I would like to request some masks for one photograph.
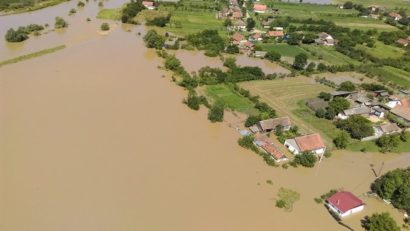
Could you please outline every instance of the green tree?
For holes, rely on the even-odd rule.
[[[366,217],[362,223],[363,228],[364,228],[368,231],[400,231],[400,228],[395,221],[388,213],[385,212],[380,214],[376,213],[369,217]]]
[[[21,42],[29,38],[28,34],[24,27],[20,27],[16,30],[15,30],[12,28],[8,29],[7,34],[6,32],[5,38],[7,42]]]
[[[246,27],[247,31],[250,31],[255,27],[256,23],[253,18],[248,18],[246,22],[247,23]]]
[[[331,108],[335,110],[336,114],[342,112],[342,111],[347,109],[350,108],[350,103],[347,99],[340,97],[335,97],[329,104],[329,108]]]
[[[339,133],[338,133],[336,137],[333,140],[333,142],[338,149],[345,149],[348,145],[350,141],[350,139],[349,134],[343,131]]]
[[[342,82],[339,87],[338,90],[343,91],[354,91],[356,90],[356,86],[350,81],[344,81],[346,82]]]
[[[106,31],[110,30],[110,27],[108,23],[102,23],[100,27],[100,28],[102,31]]]
[[[201,100],[196,94],[194,91],[190,91],[186,100],[187,101],[185,101],[188,107],[194,110],[199,110],[201,102]]]
[[[248,116],[248,117],[245,122],[245,127],[250,127],[258,123],[261,119],[259,115],[255,116],[256,115],[252,115]]]
[[[361,139],[370,136],[372,136],[374,133],[373,127],[371,121],[359,115],[353,115],[348,118],[349,119],[343,120],[339,120],[336,124],[337,127],[346,131],[350,133],[351,137],[357,139]]]
[[[293,67],[298,70],[303,70],[307,63],[307,58],[308,58],[306,54],[304,53],[299,53],[301,54],[296,55],[294,60]]]
[[[225,27],[232,26],[232,20],[228,18],[226,20],[225,18],[224,25]]]
[[[268,51],[265,55],[265,57],[263,57],[271,61],[279,61],[281,59],[281,55],[278,52],[274,51]]]
[[[68,27],[68,23],[62,18],[60,17],[56,17],[55,20],[55,28],[58,29]]]
[[[317,162],[317,158],[316,157],[313,153],[309,152],[304,152],[304,153],[296,155],[294,160],[296,164],[301,165],[305,167],[311,168],[314,167],[315,163]]]
[[[348,1],[344,3],[343,8],[346,9],[352,9],[354,6],[353,2],[349,1]]]
[[[231,45],[228,45],[226,49],[226,53],[231,54],[235,54],[239,53],[239,49],[237,45],[233,44],[229,44]]]
[[[320,92],[318,97],[326,101],[329,101],[332,97],[333,96],[329,93],[325,92]]]
[[[181,66],[181,64],[180,60],[178,60],[174,55],[170,55],[165,58],[165,63],[164,65],[166,69],[174,71],[178,70]]]
[[[221,122],[223,121],[224,113],[224,103],[221,101],[216,101],[212,106],[209,111],[208,114],[208,119],[212,122]]]
[[[165,37],[160,35],[154,30],[149,30],[146,34],[143,39],[145,43],[148,48],[152,48],[161,49],[163,46],[165,42]]]
[[[392,135],[384,135],[376,140],[376,144],[380,147],[380,151],[383,152],[390,152],[400,144],[400,136],[396,134]]]

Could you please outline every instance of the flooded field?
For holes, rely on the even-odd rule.
[[[381,202],[363,197],[374,177],[369,165],[385,163],[385,170],[410,165],[410,156],[361,153],[336,153],[313,169],[293,168],[287,169],[268,167],[260,157],[239,147],[236,143],[239,135],[227,123],[211,124],[206,120],[206,110],[192,111],[180,102],[186,94],[157,68],[161,61],[152,50],[146,50],[137,32],[145,32],[142,26],[124,27],[120,25],[107,35],[100,35],[97,30],[101,22],[94,19],[90,25],[83,18],[96,14],[97,3],[90,2],[81,13],[69,18],[70,26],[64,33],[53,33],[26,41],[17,48],[1,43],[1,60],[64,43],[68,48],[52,54],[0,68],[0,231],[53,231],[58,230],[119,231],[148,230],[195,231],[304,230],[347,230],[335,222],[322,205],[316,204],[312,199],[334,188],[343,188],[361,196],[371,208],[345,221],[356,230],[360,230],[360,218],[373,211],[390,211],[399,222],[400,213]],[[58,6],[27,14],[0,17],[2,24],[0,35],[4,33],[4,25],[11,26],[30,21],[52,22],[55,16],[67,12],[75,2],[69,2]],[[301,195],[300,201],[296,202],[292,212],[285,212],[275,207],[275,196],[280,186],[298,191]],[[104,3],[108,5],[118,5],[121,1]],[[269,179],[273,184],[266,184]]]

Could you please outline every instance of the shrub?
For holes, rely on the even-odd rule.
[[[165,42],[165,37],[160,35],[154,30],[149,30],[143,38],[143,39],[145,43],[148,48],[152,48],[161,49],[163,46]]]
[[[261,119],[259,115],[257,115],[259,116],[252,115],[248,116],[248,117],[245,122],[245,127],[250,127],[258,123]]]
[[[281,59],[281,55],[278,53],[274,51],[268,51],[265,56],[265,58],[271,61],[279,61]]]
[[[10,28],[7,32],[5,36],[6,41],[11,42],[21,42],[29,38],[28,35],[28,34],[24,27],[20,27],[16,30],[15,30],[12,28]]]
[[[301,165],[305,167],[311,168],[314,167],[315,164],[317,160],[316,156],[312,153],[304,152],[306,153],[299,154],[295,156],[295,160],[294,160],[296,164]]]
[[[350,139],[349,134],[343,131],[339,133],[338,133],[336,137],[333,140],[333,142],[338,149],[345,149],[348,145],[350,141]]]
[[[395,221],[388,213],[385,212],[380,214],[376,213],[369,217],[367,217],[362,221],[362,225],[365,230],[370,231],[400,231],[400,228]]]
[[[376,144],[380,147],[380,151],[383,152],[390,152],[400,144],[400,136],[397,134],[393,134],[395,135],[384,135],[376,140]]]
[[[102,31],[106,31],[110,30],[110,27],[108,23],[102,23],[100,27]]]
[[[214,103],[210,109],[208,115],[208,119],[212,122],[221,122],[223,121],[224,113],[224,105],[222,101],[218,101]]]
[[[55,28],[58,29],[68,27],[68,23],[62,18],[60,17],[56,17],[55,20]]]

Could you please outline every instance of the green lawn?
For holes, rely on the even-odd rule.
[[[283,56],[290,57],[294,57],[299,54],[301,53],[305,53],[310,57],[312,56],[306,51],[299,46],[292,46],[285,43],[276,44],[270,43],[261,43],[256,45],[258,47],[265,51],[275,51],[277,52]]]
[[[206,86],[206,94],[214,100],[222,100],[225,104],[226,107],[232,110],[242,112],[248,114],[253,114],[257,112],[258,111],[254,108],[254,104],[248,99],[242,96],[235,92],[228,86],[224,84],[219,84],[217,85],[210,85]]]
[[[4,11],[8,13],[19,13],[37,10],[48,7],[56,5],[63,2],[68,1],[66,0],[38,0],[40,1],[32,0],[0,0],[0,12]]]
[[[377,5],[385,7],[389,9],[400,8],[405,8],[410,9],[410,4],[408,1],[404,0],[350,0],[354,3],[356,3],[364,5],[364,6]],[[338,4],[342,4],[347,1],[343,0],[333,0],[333,3]]]
[[[378,152],[381,150],[380,149],[375,143],[375,141],[366,141],[364,142],[356,141],[352,143],[347,147],[348,150],[357,152],[361,151],[372,152]],[[410,152],[410,140],[406,141],[408,142],[400,142],[399,146],[393,149],[393,152],[396,153],[406,153]]]
[[[98,12],[97,17],[99,19],[117,20],[120,20],[121,18],[121,8],[116,8],[114,9],[103,9]]]
[[[373,71],[381,75],[380,80],[384,81],[391,82],[402,87],[409,88],[410,88],[410,73],[403,70],[388,66],[383,66],[385,67],[377,68]]]
[[[169,31],[183,36],[195,33],[202,31],[206,29],[211,29],[218,30],[221,35],[225,37],[227,36],[227,29],[223,26],[224,20],[219,20],[215,18],[215,13],[211,12],[203,12],[185,11],[177,10],[175,11],[170,11],[172,16],[170,22],[163,30]]]
[[[375,43],[375,47],[371,48],[368,47],[363,45],[358,45],[358,48],[365,51],[371,55],[380,58],[400,58],[405,52],[405,50],[401,48],[389,45],[385,45],[384,43],[378,41]]]
[[[332,47],[321,46],[315,45],[302,45],[302,48],[309,52],[313,58],[314,59],[316,59],[323,60],[332,65],[336,65],[353,64],[358,65],[361,63],[344,55],[338,52]]]

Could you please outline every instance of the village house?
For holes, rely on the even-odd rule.
[[[238,31],[245,31],[246,29],[246,23],[242,20],[235,20],[232,22],[232,26],[230,28],[231,30]]]
[[[407,98],[400,100],[400,104],[393,108],[390,112],[396,116],[402,119],[404,123],[410,124],[410,98]]]
[[[385,124],[378,126],[378,129],[380,129],[380,131],[384,134],[388,135],[396,133],[400,133],[401,131],[401,129],[397,124],[393,123],[389,123]]]
[[[155,9],[154,2],[148,1],[143,1],[142,3],[144,6],[145,7],[149,10],[154,10]]]
[[[258,126],[261,132],[268,132],[275,131],[279,125],[284,131],[288,131],[291,127],[291,122],[289,118],[290,117],[279,117],[281,118],[277,118],[265,120],[258,122]]]
[[[263,28],[267,29],[270,28],[271,23],[275,20],[273,18],[269,18],[264,20],[261,22],[261,23],[263,27]]]
[[[296,155],[306,152],[311,152],[317,155],[322,155],[325,153],[326,149],[324,142],[319,134],[315,133],[313,134],[312,134],[301,136],[291,139],[287,139],[284,144],[289,150],[291,152]]]
[[[406,89],[403,89],[399,91],[400,95],[404,97],[406,96],[410,96],[410,90]]]
[[[247,42],[247,41],[244,35],[243,35],[239,33],[235,33],[231,38],[232,44],[237,45],[243,44],[243,43]]]
[[[399,14],[395,12],[390,12],[388,15],[389,17],[396,21],[400,21],[398,20],[402,19],[402,16]]]
[[[368,7],[368,8],[372,14],[377,14],[385,10],[385,8],[378,5],[372,5]]]
[[[386,106],[392,109],[396,107],[396,106],[400,106],[402,103],[400,98],[396,96],[390,96],[388,99],[388,103],[387,101]]]
[[[344,110],[337,115],[338,118],[344,120],[348,118],[353,115],[360,115],[365,116],[370,114],[371,113],[371,109],[369,107],[365,106],[360,106],[358,107],[352,108]]]
[[[374,106],[376,107],[372,107],[371,110],[371,115],[373,115],[379,118],[384,118],[384,117],[386,114],[386,110],[383,108],[379,106]]]
[[[284,36],[284,32],[283,30],[280,30],[276,31],[269,31],[267,34],[268,37],[280,38]]]
[[[399,39],[395,42],[398,44],[402,46],[407,47],[410,42],[409,40],[405,39]]]
[[[234,11],[232,14],[232,18],[235,20],[241,19],[243,16],[241,11],[240,10],[238,11]]]
[[[249,41],[261,41],[263,40],[262,35],[261,33],[255,33],[249,37]]]
[[[346,191],[343,191],[336,193],[330,197],[326,200],[326,205],[330,210],[332,212],[339,216],[341,218],[343,218],[352,214],[362,211],[364,208],[364,204],[362,200],[361,200],[351,193]]]
[[[274,146],[272,141],[270,141],[268,137],[260,134],[256,136],[255,139],[254,143],[263,150],[267,153],[271,155],[271,156],[276,162],[280,162],[288,160],[286,156],[276,147]]]
[[[267,6],[263,4],[254,4],[254,5],[253,9],[255,13],[265,13],[267,9]]]
[[[319,34],[319,38],[315,39],[315,43],[318,45],[333,46],[335,45],[335,41],[333,37],[330,35],[324,32],[323,32]]]

